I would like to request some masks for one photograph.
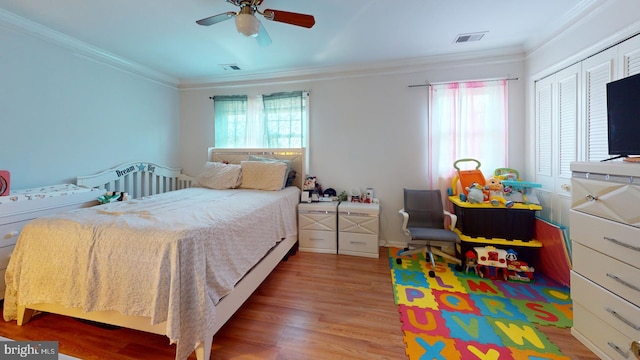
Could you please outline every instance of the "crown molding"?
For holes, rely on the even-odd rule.
[[[177,87],[179,83],[178,79],[172,77],[118,56],[46,27],[2,9],[0,9],[0,25],[26,35],[35,37],[64,48],[74,53],[115,68],[173,88]]]
[[[551,42],[559,36],[578,24],[585,21],[599,8],[605,4],[605,0],[582,0],[582,1],[561,17],[545,28],[551,30],[538,36],[529,39],[524,45],[525,49],[527,53],[533,53]]]
[[[180,81],[179,90],[188,90],[227,87],[239,87],[251,85],[296,83],[310,81],[319,81],[369,76],[374,75],[378,76],[404,74],[422,72],[435,69],[450,68],[509,63],[524,61],[526,55],[521,47],[510,47],[478,52],[470,52],[454,54],[438,55],[389,61],[345,65],[341,66],[306,68],[277,72],[256,73],[243,75],[185,80]]]

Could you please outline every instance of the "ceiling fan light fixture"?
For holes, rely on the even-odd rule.
[[[248,37],[255,37],[259,34],[261,24],[257,18],[251,14],[247,14],[241,13],[236,16],[235,20],[237,31]]]

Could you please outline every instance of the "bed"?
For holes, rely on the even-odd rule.
[[[7,270],[4,318],[23,326],[35,313],[48,312],[165,335],[176,345],[176,359],[185,359],[195,351],[198,359],[209,359],[213,336],[297,243],[296,209],[305,174],[305,149],[237,150],[209,149],[209,161],[195,179],[179,174],[179,169],[162,169],[151,163],[126,164],[91,177],[78,177],[79,185],[132,193],[133,200],[110,203],[90,208],[70,211],[37,219],[26,225],[21,233]],[[217,182],[241,167],[242,181],[237,181],[235,188],[213,189],[201,185],[210,183],[211,167],[225,170],[216,170]],[[285,186],[283,178],[278,191],[275,183],[282,175],[292,186]]]

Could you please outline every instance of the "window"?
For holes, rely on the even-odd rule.
[[[478,160],[481,164],[481,170],[485,176],[492,174],[495,169],[507,166],[507,80],[435,84],[430,86],[429,127],[430,181],[431,188],[445,190],[450,187],[456,171],[453,165],[456,160],[470,158]]]
[[[297,148],[306,147],[308,122],[308,93],[302,92],[288,92],[250,97],[241,95],[235,96],[214,96],[215,146],[219,148]]]

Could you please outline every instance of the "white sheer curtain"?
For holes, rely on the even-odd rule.
[[[214,106],[215,147],[226,148],[243,147],[246,141],[248,123],[247,108],[248,100],[247,96],[240,95],[238,96],[213,96]]]
[[[253,96],[240,95],[224,96],[214,96],[215,146],[221,148],[295,148],[307,146],[308,112],[308,103],[309,93],[299,91],[295,92]]]
[[[429,100],[429,123],[430,185],[432,189],[441,189],[446,195],[446,189],[452,186],[451,182],[456,174],[454,163],[457,159],[472,158],[482,163],[480,169],[486,177],[491,176],[495,169],[507,166],[507,89],[507,80],[488,81],[462,82],[430,85]],[[458,164],[464,169],[475,168],[475,162],[466,162]]]

